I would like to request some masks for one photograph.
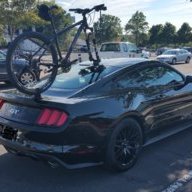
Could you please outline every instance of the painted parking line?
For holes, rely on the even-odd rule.
[[[174,192],[178,190],[182,187],[187,183],[190,181],[192,181],[192,170],[190,170],[190,171],[179,179],[177,180],[161,192]]]

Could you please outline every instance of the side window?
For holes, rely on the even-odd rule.
[[[124,52],[128,52],[128,49],[126,44],[122,44],[123,48],[123,50]]]
[[[142,69],[133,71],[125,75],[120,79],[116,82],[116,86],[119,88],[139,87],[143,87],[160,86],[164,86],[174,81],[181,82],[183,81],[183,77],[178,73],[170,68],[169,68],[165,66],[150,66]]]
[[[1,53],[0,54],[0,60],[5,60],[5,56]]]
[[[147,87],[154,86],[163,86],[167,85],[172,82],[174,81],[181,82],[183,81],[183,77],[178,73],[170,68],[164,66],[160,66],[156,67],[157,66],[151,66],[153,67],[149,67],[140,72],[139,76],[140,75],[144,77],[145,77],[145,79],[143,83],[143,86],[149,86]]]
[[[136,45],[132,44],[130,44],[130,48],[129,51],[131,52],[135,52],[137,49]]]

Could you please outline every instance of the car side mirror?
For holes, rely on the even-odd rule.
[[[186,85],[190,83],[192,83],[192,76],[188,76],[190,75],[186,76],[185,83]]]

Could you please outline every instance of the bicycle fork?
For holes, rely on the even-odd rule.
[[[94,66],[95,66],[99,65],[100,61],[100,59],[97,48],[95,36],[92,35],[94,34],[93,32],[93,28],[87,27],[83,29],[85,30],[84,31],[86,38],[86,42],[88,50],[89,60],[92,61],[93,61]],[[96,59],[94,59],[92,53],[91,54],[90,40],[90,36],[93,36],[92,42],[93,43],[93,47],[95,54]],[[87,33],[87,30],[89,30],[91,31]]]

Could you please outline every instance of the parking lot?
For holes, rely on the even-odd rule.
[[[107,192],[111,191],[124,192],[156,192],[160,191],[169,192],[180,191],[191,192],[192,190],[192,129],[178,134],[149,146],[145,147],[140,156],[138,163],[133,168],[126,172],[122,173],[118,173],[110,172],[102,168],[102,166],[76,170],[66,170],[62,168],[51,169],[48,165],[25,158],[17,157],[7,153],[1,145],[0,147],[0,192],[19,192],[23,191],[28,192],[40,192],[44,191],[51,192],[64,192],[62,191],[71,192]],[[192,74],[192,62],[189,64],[176,64],[174,67],[186,74]],[[13,88],[10,85],[8,86],[2,83],[0,87],[1,90]]]

